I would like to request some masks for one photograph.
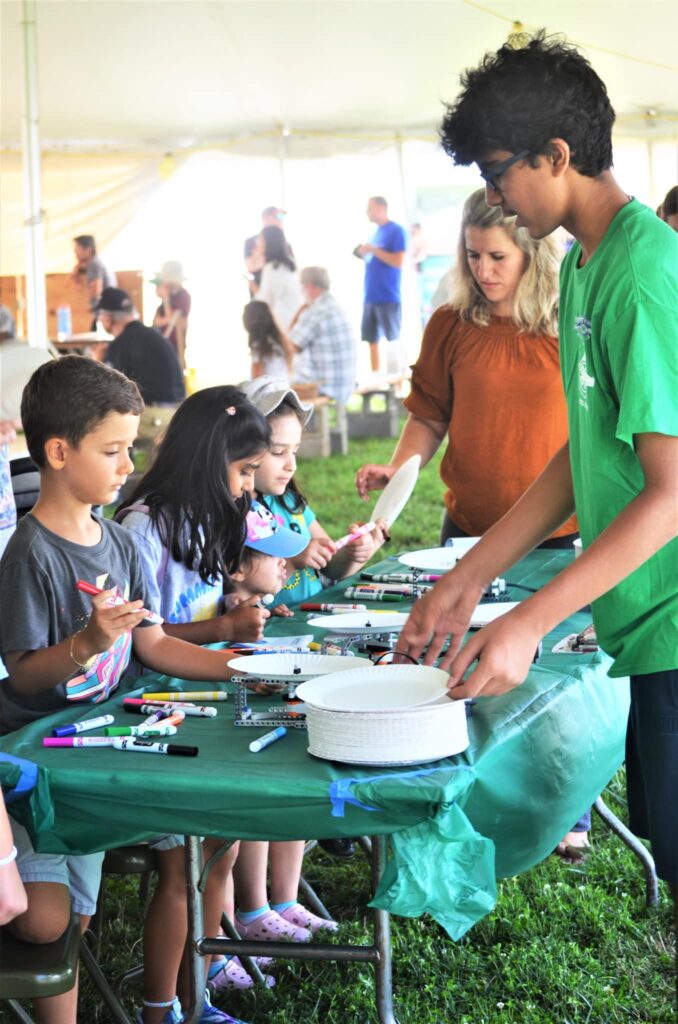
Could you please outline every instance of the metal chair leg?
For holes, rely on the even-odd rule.
[[[659,899],[658,882],[653,858],[650,853],[640,841],[616,816],[603,801],[602,797],[598,797],[593,805],[597,813],[614,834],[616,834],[641,862],[645,876],[646,888],[646,906],[650,907],[656,905]]]
[[[8,999],[6,1003],[15,1018],[22,1024],[34,1024],[33,1018],[30,1017],[17,1001],[13,999]]]
[[[268,991],[263,973],[258,966],[252,957],[238,954],[238,956],[251,976]],[[223,912],[221,923],[222,929],[227,936],[236,941],[241,938],[230,918]]]
[[[124,1010],[102,971],[97,961],[93,955],[86,940],[82,939],[80,945],[80,957],[89,975],[109,1010],[116,1024],[131,1024],[130,1018]]]

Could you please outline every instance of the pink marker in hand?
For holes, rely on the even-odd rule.
[[[357,530],[352,533],[346,535],[335,542],[335,549],[339,550],[355,540],[373,531],[376,526],[376,522],[369,522],[357,528]]]
[[[93,596],[102,593],[102,590],[87,582],[79,579],[76,584],[76,588],[83,592]],[[154,624],[160,625],[165,621],[159,614],[143,609],[139,609],[145,614],[148,621]],[[128,603],[120,594],[109,599],[107,603],[112,606]]]

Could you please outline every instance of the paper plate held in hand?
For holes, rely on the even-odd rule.
[[[315,629],[320,628],[335,633],[359,634],[374,633],[399,632],[403,628],[408,617],[408,613],[400,613],[376,611],[372,612],[351,612],[340,614],[318,616],[308,619],[308,625]]]
[[[451,546],[442,547],[412,551],[399,556],[400,562],[413,568],[433,572],[439,571],[442,573],[451,570],[456,564],[480,539],[479,537],[469,537],[467,538],[455,538]]]
[[[389,527],[393,525],[405,506],[411,495],[417,482],[421,459],[420,455],[415,454],[399,467],[381,494],[370,516],[370,521],[375,521],[380,518],[385,520]]]

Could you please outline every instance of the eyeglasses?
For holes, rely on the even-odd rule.
[[[479,164],[479,172],[482,179],[495,191],[501,191],[498,180],[510,167],[525,157],[530,153],[530,149],[523,149],[508,159],[498,164],[490,171],[485,171]]]

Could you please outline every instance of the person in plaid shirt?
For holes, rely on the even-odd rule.
[[[289,332],[289,336],[295,351],[301,355],[295,362],[294,372],[297,380],[311,380],[319,382],[321,392],[344,404],[353,392],[356,382],[356,346],[354,334],[346,314],[335,298],[330,293],[330,281],[328,271],[322,267],[312,266],[302,269],[300,277],[305,304],[298,314]]]

